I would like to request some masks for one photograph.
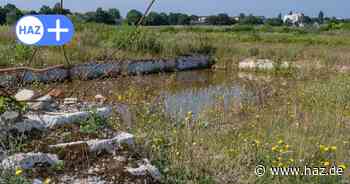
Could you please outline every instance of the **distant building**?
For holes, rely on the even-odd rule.
[[[192,20],[191,23],[191,24],[196,25],[204,25],[208,23],[208,16],[199,16],[196,20]]]
[[[206,24],[208,19],[208,17],[207,16],[203,16],[198,18],[198,23],[201,24]]]
[[[294,13],[293,12],[289,13],[290,14],[284,16],[283,21],[286,24],[290,24],[295,26],[304,27],[304,23],[303,22],[304,18],[304,14],[302,13]]]
[[[239,16],[230,17],[233,18],[231,19],[237,22],[241,21],[240,20],[240,17]]]

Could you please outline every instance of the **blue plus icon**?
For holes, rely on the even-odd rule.
[[[17,22],[16,29],[16,33],[18,40],[25,44],[29,45],[46,46],[61,46],[70,42],[74,34],[74,28],[73,24],[69,18],[65,16],[61,15],[29,15],[31,16],[26,16],[22,18]]]
[[[60,19],[56,19],[56,27],[54,28],[50,28],[49,27],[48,32],[51,32],[56,33],[56,40],[58,43],[61,39],[61,33],[65,33],[69,32],[69,29],[67,28],[61,28],[61,24]]]

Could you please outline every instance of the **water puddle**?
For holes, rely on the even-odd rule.
[[[205,110],[212,108],[220,101],[224,109],[228,109],[234,103],[259,103],[264,96],[268,94],[268,90],[262,91],[261,84],[266,87],[271,81],[267,82],[264,80],[259,81],[247,79],[236,73],[231,72],[203,70],[201,71],[191,71],[168,74],[159,74],[143,76],[123,77],[113,79],[109,79],[86,81],[76,81],[69,83],[53,85],[48,86],[48,88],[62,88],[65,92],[66,96],[80,97],[92,99],[96,94],[101,94],[105,96],[111,101],[117,105],[118,111],[122,111],[128,116],[124,118],[128,124],[133,120],[127,107],[128,103],[124,104],[120,104],[118,100],[122,96],[129,96],[131,100],[128,104],[138,105],[134,99],[146,99],[146,101],[152,99],[163,99],[165,110],[173,119],[179,120],[185,117],[188,112],[192,112],[195,117],[200,114]]]

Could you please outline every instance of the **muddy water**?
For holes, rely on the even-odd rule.
[[[140,76],[123,77],[112,79],[106,79],[87,81],[75,81],[62,84],[49,85],[47,88],[60,88],[64,90],[66,97],[78,97],[87,100],[92,100],[96,94],[101,94],[107,97],[110,102],[123,104],[125,106],[119,106],[120,110],[126,112],[127,105],[137,105],[140,100],[152,103],[159,100],[164,106],[166,111],[172,118],[180,120],[190,111],[196,116],[200,114],[205,110],[209,109],[216,105],[219,101],[223,104],[224,109],[229,108],[234,104],[249,103],[261,104],[271,91],[271,85],[276,84],[280,85],[284,83],[280,81],[276,82],[271,78],[265,75],[261,76],[257,76],[252,74],[232,72],[205,70],[199,71],[191,71],[168,74],[160,74]]]

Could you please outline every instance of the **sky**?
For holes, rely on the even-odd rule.
[[[202,16],[223,13],[227,13],[233,16],[240,14],[238,13],[252,14],[261,16],[274,17],[280,13],[285,14],[291,11],[302,12],[309,16],[317,16],[320,10],[324,12],[326,16],[332,17],[333,16],[340,18],[350,18],[350,13],[349,9],[350,5],[350,0],[157,0],[155,5],[152,10],[160,12],[179,12],[191,14],[202,15]],[[152,0],[65,0],[65,8],[68,8],[76,12],[84,12],[94,10],[98,7],[109,8],[117,8],[121,11],[122,15],[126,14],[129,9],[136,9],[144,11],[148,3]],[[22,9],[31,9],[38,10],[43,5],[53,5],[60,0],[0,0],[0,7],[7,3],[12,3]]]

